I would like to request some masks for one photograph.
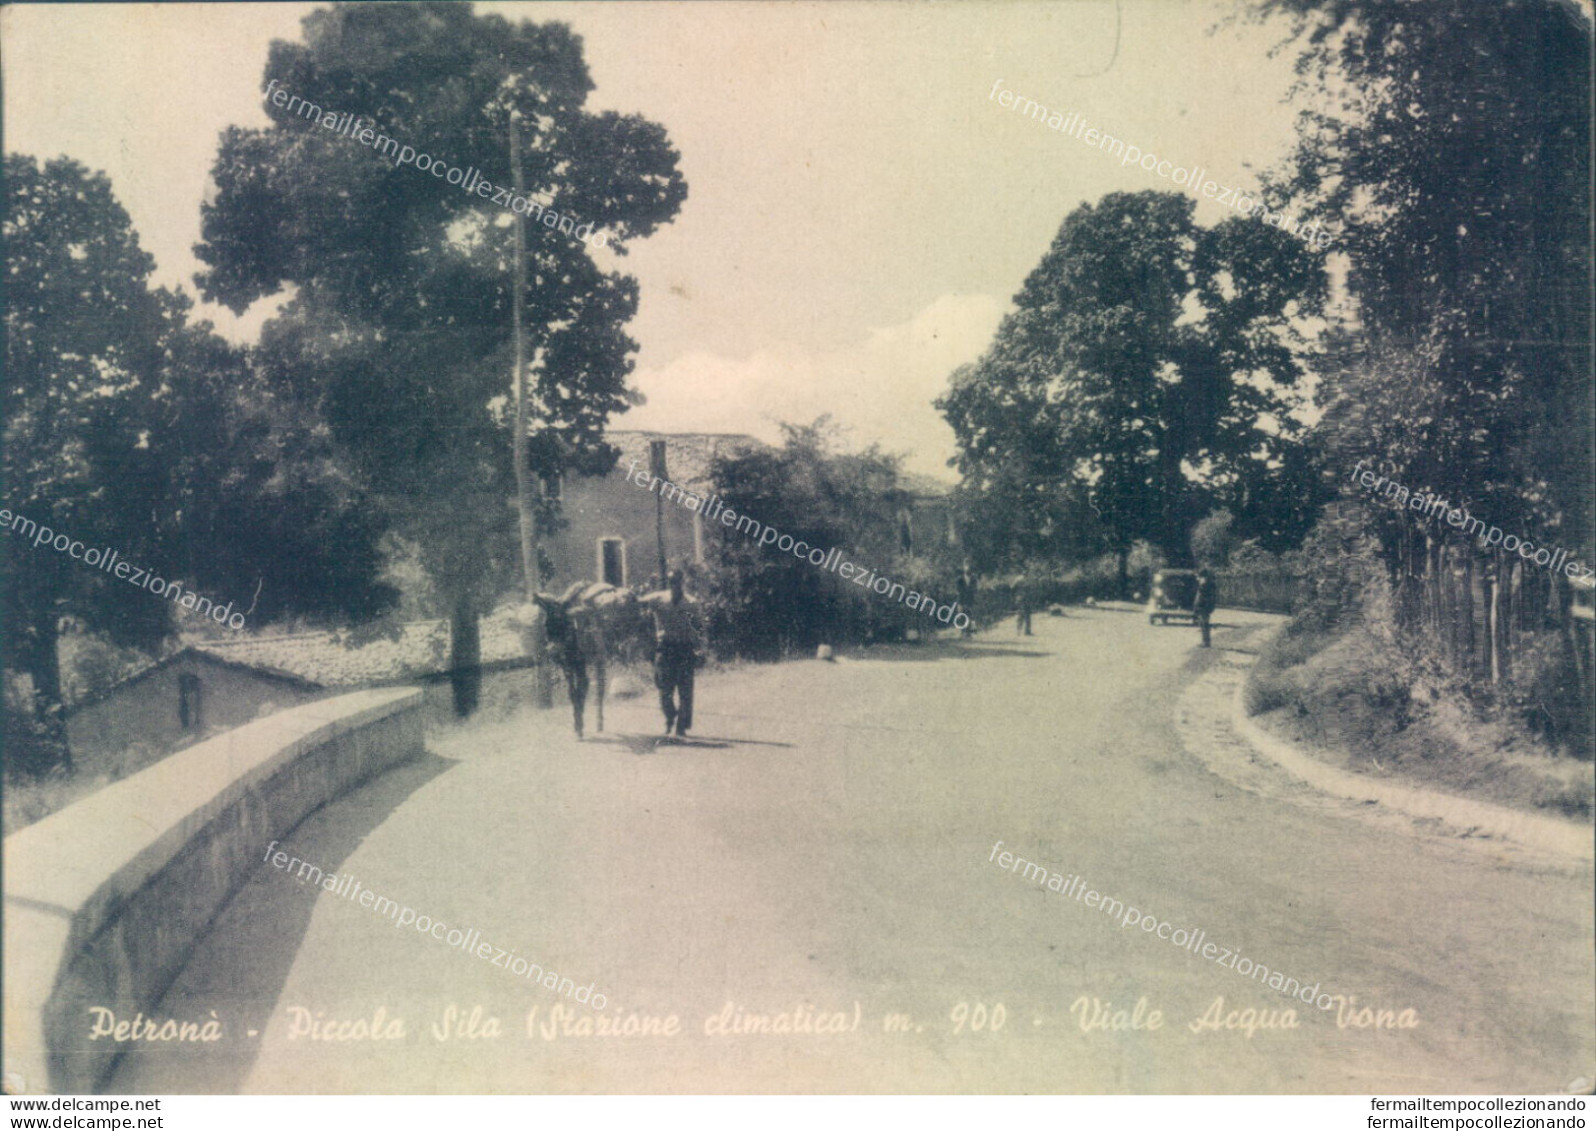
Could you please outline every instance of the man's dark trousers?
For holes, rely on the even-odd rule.
[[[692,645],[684,642],[665,641],[658,644],[655,659],[655,682],[660,695],[660,704],[665,718],[667,732],[674,728],[677,735],[684,735],[692,726],[694,675],[694,655]]]
[[[1193,605],[1194,617],[1201,630],[1201,647],[1210,648],[1210,620],[1216,605],[1216,596],[1212,579],[1204,571],[1199,577]]]
[[[586,662],[579,654],[569,653],[561,657],[561,665],[565,678],[573,714],[573,720],[576,733],[581,736],[584,730],[583,720],[585,705],[589,687],[588,671]]]

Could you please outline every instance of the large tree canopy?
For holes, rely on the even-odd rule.
[[[64,158],[40,165],[31,157],[12,155],[6,159],[7,331],[3,403],[5,504],[11,512],[145,569],[249,613],[252,626],[289,614],[361,617],[378,610],[392,595],[378,582],[377,530],[314,419],[271,396],[243,354],[218,338],[207,323],[190,323],[186,297],[150,287],[151,262],[105,177]],[[172,632],[197,626],[176,616],[174,602],[133,588],[124,580],[15,533],[0,537],[5,573],[5,663],[28,673],[45,710],[60,705],[58,637],[65,616],[120,643],[153,648]]]
[[[466,4],[421,3],[397,5],[339,4],[306,17],[303,43],[274,42],[261,87],[273,86],[269,129],[228,131],[215,164],[216,198],[204,211],[201,289],[237,310],[291,285],[295,294],[262,338],[269,372],[280,387],[321,408],[337,441],[378,491],[452,607],[459,646],[483,601],[501,587],[514,560],[510,404],[515,257],[511,210],[333,130],[341,115],[358,116],[377,132],[462,171],[473,167],[495,187],[513,184],[508,129],[519,128],[526,197],[605,236],[617,256],[675,214],[687,192],[663,128],[640,117],[583,110],[591,85],[578,38],[565,26],[475,16]],[[529,406],[536,429],[528,471],[547,478],[564,470],[605,471],[615,456],[601,438],[608,418],[630,406],[625,383],[635,345],[623,330],[638,304],[635,280],[596,264],[582,239],[543,224],[527,223],[525,298],[534,371]],[[474,660],[457,649],[456,667]]]
[[[1254,0],[1255,14],[1286,17],[1298,57],[1299,146],[1278,184],[1339,233],[1355,317],[1330,335],[1320,387],[1324,414],[1314,436],[1333,478],[1353,500],[1367,501],[1369,493],[1349,480],[1360,466],[1404,494],[1427,492],[1498,530],[1494,549],[1452,521],[1404,507],[1348,508],[1324,521],[1320,547],[1377,546],[1395,601],[1362,603],[1363,563],[1345,551],[1320,564],[1319,590],[1374,620],[1395,624],[1406,653],[1475,702],[1482,687],[1544,733],[1590,737],[1590,639],[1578,634],[1567,576],[1544,568],[1557,560],[1553,547],[1588,556],[1596,536],[1592,467],[1590,105],[1592,30],[1589,8],[1556,0],[1498,0],[1492,3],[1397,3],[1390,0]]]
[[[124,557],[152,554],[160,542],[152,522],[140,521],[141,504],[160,497],[158,453],[139,441],[150,418],[170,300],[148,286],[154,261],[140,249],[128,216],[113,196],[108,178],[63,158],[40,165],[31,157],[10,154],[6,160],[7,204],[5,231],[8,266],[3,458],[7,509],[40,524],[119,547]],[[43,708],[57,706],[61,698],[57,644],[61,618],[75,612],[125,643],[152,644],[167,626],[163,604],[128,593],[100,602],[105,580],[61,553],[24,544],[18,534],[4,536],[7,665],[29,673]]]
[[[1571,542],[1588,545],[1591,416],[1590,161],[1591,21],[1573,5],[1549,0],[1501,0],[1486,4],[1392,3],[1387,0],[1263,0],[1255,9],[1292,21],[1303,103],[1299,148],[1280,187],[1311,203],[1308,210],[1338,231],[1337,248],[1349,256],[1348,285],[1358,302],[1358,348],[1339,351],[1326,382],[1327,444],[1337,467],[1365,459],[1407,482],[1429,486],[1525,531],[1557,531]]]
[[[1263,486],[1300,464],[1289,392],[1301,373],[1292,320],[1317,313],[1324,298],[1324,277],[1315,255],[1297,238],[1251,219],[1231,218],[1208,230],[1193,223],[1193,201],[1179,193],[1116,193],[1073,211],[1021,291],[985,357],[959,374],[939,404],[955,431],[967,487],[1018,503],[1022,523],[1036,530],[1053,513],[1059,522],[1084,502],[1100,518],[1108,548],[1123,554],[1141,537],[1158,544],[1173,561],[1186,560],[1190,527],[1214,504],[1231,506],[1247,532],[1277,543],[1301,533],[1304,509]]]

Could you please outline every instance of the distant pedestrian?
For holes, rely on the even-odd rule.
[[[1031,578],[1028,572],[1020,575],[1015,587],[1015,596],[1017,604],[1016,633],[1028,636],[1032,636],[1032,616],[1035,603]]]
[[[1216,587],[1212,571],[1205,567],[1198,571],[1193,610],[1201,630],[1201,647],[1210,648],[1210,618],[1216,607],[1217,600]]]
[[[968,614],[964,626],[961,630],[961,637],[968,638],[974,635],[974,610],[977,587],[971,568],[967,563],[962,569],[956,581],[957,601]]]
[[[684,737],[693,724],[694,672],[702,649],[702,634],[698,619],[698,602],[685,594],[681,570],[671,570],[667,575],[667,590],[650,594],[643,599],[653,616],[655,631],[655,681],[665,722],[665,733]]]

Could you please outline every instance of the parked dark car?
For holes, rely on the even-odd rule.
[[[1150,624],[1169,623],[1170,619],[1183,620],[1194,625],[1197,619],[1194,607],[1197,585],[1197,574],[1194,570],[1173,569],[1156,571],[1152,579],[1152,588],[1147,607]]]

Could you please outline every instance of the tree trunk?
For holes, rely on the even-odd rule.
[[[1429,587],[1431,595],[1432,617],[1444,660],[1455,668],[1458,656],[1456,619],[1453,611],[1455,606],[1449,556],[1446,547],[1437,537],[1427,536],[1429,547],[1427,566],[1430,572]]]
[[[1585,652],[1576,620],[1572,613],[1572,591],[1564,578],[1554,577],[1555,591],[1562,631],[1572,654],[1577,681],[1578,694],[1582,703],[1588,703],[1591,692],[1591,671],[1586,659]]]
[[[1125,600],[1129,598],[1128,576],[1128,550],[1119,550],[1116,555],[1117,559],[1117,592],[1120,600]]]
[[[1190,568],[1195,565],[1190,544],[1191,524],[1187,509],[1186,484],[1181,467],[1185,444],[1180,430],[1167,424],[1163,429],[1157,457],[1160,495],[1160,529],[1163,549],[1172,568]],[[1172,421],[1180,408],[1172,404],[1174,393],[1166,388],[1162,410],[1165,421]]]
[[[1481,564],[1481,575],[1479,581],[1484,598],[1479,609],[1479,616],[1483,617],[1484,641],[1486,652],[1484,659],[1484,669],[1491,678],[1491,683],[1500,683],[1502,679],[1502,671],[1495,655],[1495,616],[1497,616],[1497,597],[1494,574],[1485,572],[1492,566]]]
[[[52,610],[34,620],[30,627],[26,669],[32,681],[36,707],[42,719],[47,714],[59,714],[62,706],[59,652],[59,619]]]
[[[1508,606],[1505,620],[1503,667],[1505,676],[1511,674],[1512,661],[1523,629],[1523,608],[1524,600],[1522,570],[1522,562],[1515,556],[1509,568],[1510,584],[1507,593]]]
[[[479,704],[482,673],[481,668],[480,629],[474,600],[468,596],[456,597],[452,610],[450,641],[450,663],[454,710],[458,716],[465,717],[471,714]]]
[[[1433,534],[1427,533],[1424,537],[1425,550],[1424,554],[1425,586],[1430,596],[1430,623],[1448,652],[1448,659],[1456,659],[1452,629],[1451,610],[1446,587],[1452,579],[1446,575],[1446,556],[1441,548],[1441,541]]]
[[[57,765],[70,772],[72,761],[64,724],[59,651],[59,618],[52,610],[36,618],[30,626],[28,645],[24,652],[25,669],[32,683],[34,717],[44,731],[43,737],[55,760],[54,765],[48,764],[43,752],[29,769],[38,772],[49,770]]]
[[[1491,681],[1493,685],[1500,685],[1503,675],[1501,627],[1502,623],[1501,596],[1501,579],[1500,556],[1497,555],[1495,563],[1496,568],[1488,583],[1488,603],[1487,649]]]
[[[1395,615],[1398,628],[1405,637],[1411,635],[1415,627],[1415,621],[1412,594],[1412,541],[1410,532],[1405,522],[1399,521],[1393,567],[1394,581]]]
[[[512,325],[514,352],[512,387],[516,411],[512,448],[517,495],[520,541],[520,552],[526,601],[530,602],[538,589],[535,520],[528,454],[529,407],[525,357],[524,304],[526,250],[523,214],[515,211],[512,218],[514,257],[512,276]],[[511,113],[509,125],[509,147],[514,190],[517,196],[524,195],[524,188],[520,152],[518,115]]]

